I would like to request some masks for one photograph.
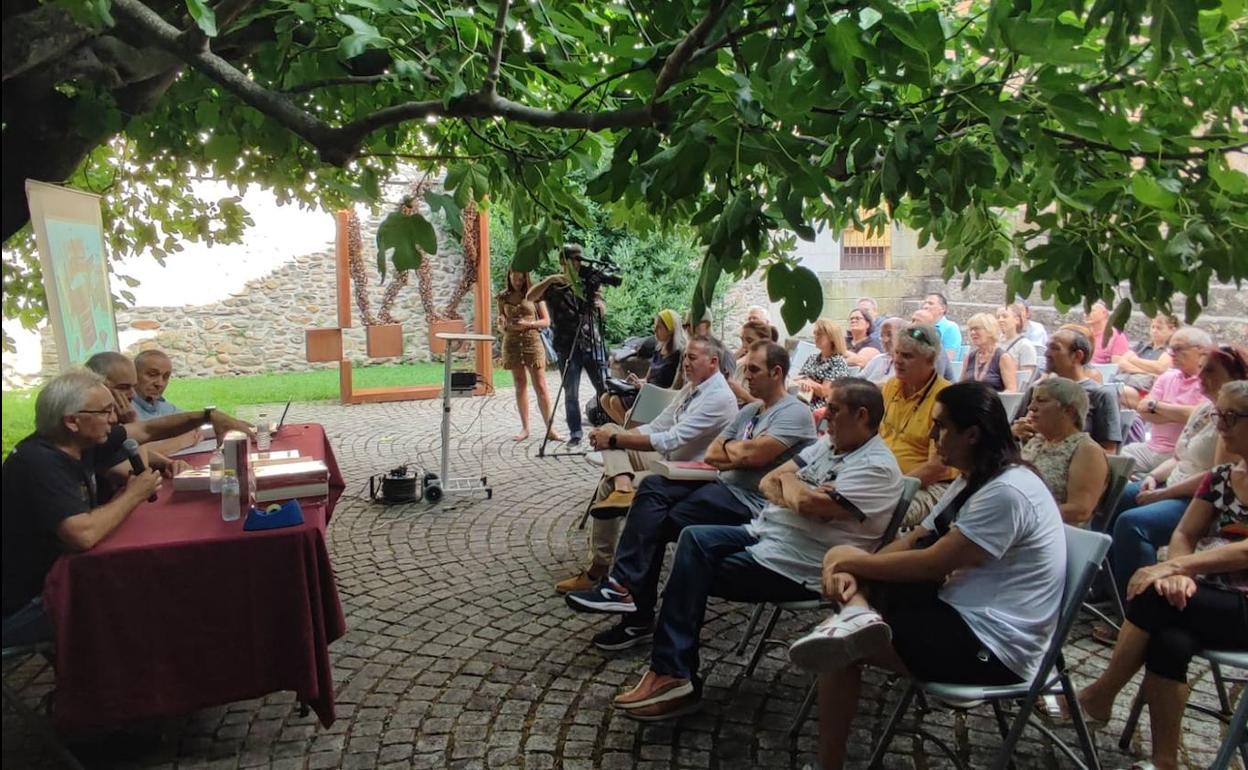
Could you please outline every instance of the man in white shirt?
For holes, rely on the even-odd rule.
[[[719,343],[708,336],[695,336],[687,343],[683,359],[684,386],[676,398],[651,422],[628,431],[612,423],[596,429],[588,437],[593,448],[603,452],[603,472],[591,510],[594,521],[591,530],[591,566],[578,575],[556,584],[556,592],[589,590],[605,576],[610,566],[623,517],[631,506],[638,483],[648,474],[650,463],[657,459],[702,461],[708,447],[738,414],[737,400],[720,370],[720,361],[726,355]]]
[[[1049,336],[1045,327],[1037,321],[1032,320],[1030,304],[1027,300],[1021,300],[1020,303],[1024,309],[1024,321],[1022,333],[1025,338],[1034,345],[1037,351],[1041,351],[1046,350]],[[1043,366],[1043,361],[1041,360],[1039,365]]]
[[[613,699],[615,707],[643,722],[671,719],[697,708],[699,701],[698,658],[699,636],[709,595],[745,602],[788,601],[818,598],[823,556],[832,545],[851,544],[873,550],[885,531],[902,491],[901,473],[893,454],[876,433],[885,409],[879,389],[858,377],[834,381],[827,405],[828,440],[818,442],[766,476],[759,487],[770,502],[752,523],[741,526],[696,526],[684,528],[679,539],[654,638],[650,668],[636,686]]]

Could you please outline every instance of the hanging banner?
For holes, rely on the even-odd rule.
[[[49,319],[54,331],[60,371],[81,365],[94,353],[119,350],[119,346],[110,285],[99,196],[81,191],[26,179],[25,186],[42,269]]]

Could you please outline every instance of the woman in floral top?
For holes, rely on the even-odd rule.
[[[820,319],[813,325],[814,344],[819,349],[819,354],[810,356],[803,365],[795,383],[803,393],[810,393],[810,405],[812,409],[822,408],[830,391],[830,384],[833,380],[849,376],[849,370],[845,357],[846,347],[844,334],[837,324],[827,319]]]
[[[1153,766],[1160,770],[1177,768],[1182,716],[1189,693],[1185,672],[1194,653],[1202,649],[1248,651],[1248,466],[1243,458],[1248,456],[1248,381],[1238,380],[1222,386],[1214,415],[1217,429],[1228,450],[1241,458],[1236,463],[1219,465],[1207,474],[1170,541],[1168,560],[1137,570],[1128,587],[1127,622],[1123,625],[1106,671],[1079,695],[1080,704],[1092,720],[1108,720],[1117,695],[1143,665],[1147,672],[1140,688],[1150,713]]]

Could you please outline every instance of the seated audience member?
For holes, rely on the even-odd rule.
[[[958,325],[947,317],[948,305],[946,297],[940,293],[931,293],[925,297],[922,307],[933,319],[932,323],[940,335],[942,346],[949,360],[958,361],[961,354],[962,340],[961,330]]]
[[[922,485],[905,516],[905,524],[910,527],[922,520],[946,490],[955,472],[940,461],[931,437],[933,414],[939,393],[950,384],[935,371],[935,362],[943,358],[940,337],[933,326],[907,326],[894,341],[894,364],[896,376],[884,384],[882,391],[885,404],[885,414],[879,430],[881,437],[893,452],[903,473],[918,479]]]
[[[859,376],[870,381],[878,386],[894,376],[893,352],[896,337],[905,324],[901,318],[891,317],[882,322],[880,326],[880,337],[883,348],[881,354],[872,359],[862,370]]]
[[[1109,475],[1109,466],[1103,449],[1083,430],[1088,409],[1088,394],[1081,386],[1063,377],[1049,377],[1035,385],[1029,407],[1029,418],[1035,433],[1022,447],[1022,458],[1033,465],[1053,494],[1065,523],[1083,527],[1091,518],[1105,490]]]
[[[880,353],[883,345],[875,331],[874,317],[867,311],[856,307],[848,316],[848,323],[847,350],[845,357],[848,365],[861,368]]]
[[[813,326],[814,343],[818,351],[817,355],[811,355],[804,363],[795,382],[802,392],[810,394],[810,405],[813,410],[824,406],[826,397],[826,389],[833,380],[849,376],[848,364],[845,358],[846,349],[843,335],[838,325],[828,319],[819,319]]]
[[[674,310],[664,309],[656,315],[653,328],[656,344],[646,376],[640,378],[630,373],[627,379],[629,383],[639,387],[647,382],[664,389],[672,387],[681,363],[685,342],[684,330],[679,323],[679,316]],[[628,411],[635,400],[636,394],[626,396],[604,393],[599,404],[615,423],[623,425]]]
[[[766,341],[754,343],[743,366],[748,386],[755,399],[740,411],[735,420],[708,448],[704,461],[719,470],[715,481],[672,480],[656,474],[646,477],[640,484],[625,522],[609,577],[591,590],[566,594],[567,603],[577,611],[623,613],[620,623],[595,635],[592,642],[601,649],[616,650],[646,642],[651,638],[661,569],[666,545],[674,541],[685,527],[697,524],[744,524],[761,511],[766,502],[757,485],[765,473],[786,462],[816,439],[808,407],[785,390],[789,359],[784,347]]]
[[[1139,399],[1151,389],[1157,377],[1170,369],[1173,364],[1169,348],[1171,336],[1179,329],[1179,322],[1176,316],[1158,313],[1150,322],[1149,339],[1138,343],[1134,349],[1111,359],[1120,368],[1113,381],[1121,384],[1121,403],[1125,408],[1136,409]]]
[[[1248,651],[1248,498],[1248,432],[1248,382],[1236,381],[1222,387],[1214,414],[1218,430],[1229,451],[1241,457],[1236,463],[1220,465],[1207,475],[1170,540],[1167,561],[1138,569],[1128,582],[1126,617],[1105,672],[1077,696],[1084,712],[1093,720],[1109,720],[1118,694],[1142,666],[1146,672],[1140,688],[1151,722],[1151,763],[1158,770],[1178,769],[1182,715],[1190,692],[1185,675],[1194,652],[1204,649]]]
[[[1110,335],[1108,342],[1105,341],[1105,334],[1109,325],[1109,309],[1103,301],[1096,301],[1085,314],[1085,322],[1094,345],[1094,352],[1090,364],[1110,364],[1114,357],[1122,355],[1130,350],[1130,345],[1126,335],[1116,329],[1109,329]]]
[[[1207,401],[1202,389],[1200,373],[1204,357],[1213,341],[1206,331],[1192,327],[1188,327],[1175,332],[1171,339],[1170,348],[1174,366],[1157,378],[1149,395],[1138,403],[1139,418],[1153,427],[1147,441],[1128,444],[1121,449],[1121,454],[1134,458],[1137,471],[1144,472],[1150,471],[1173,456],[1176,441],[1188,419],[1198,406]]]
[[[1045,359],[1039,353],[1046,349],[1049,335],[1047,329],[1040,323],[1032,319],[1031,307],[1029,301],[1023,300],[1016,304],[1021,305],[1023,324],[1022,334],[1035,346],[1038,356],[1037,365],[1043,367]]]
[[[999,345],[1003,352],[1008,354],[1016,360],[1019,374],[1033,375],[1037,367],[1037,355],[1036,348],[1023,333],[1024,306],[1020,302],[996,309],[997,322],[1000,333]]]
[[[635,483],[648,474],[650,463],[655,459],[701,460],[710,444],[736,417],[738,410],[736,399],[720,369],[721,360],[727,355],[720,344],[709,337],[699,336],[690,340],[686,346],[683,365],[685,384],[676,398],[650,423],[626,431],[616,424],[606,424],[590,433],[590,444],[603,454],[603,472],[591,510],[594,519],[591,534],[591,565],[579,574],[555,585],[558,593],[590,589],[606,576],[614,552],[622,518],[627,512],[635,497]]]
[[[134,362],[137,378],[137,383],[132,401],[138,420],[144,420],[176,413],[181,410],[165,399],[163,395],[168,386],[172,372],[172,361],[165,352],[155,349],[143,350],[135,356]]]
[[[117,417],[119,422],[123,424],[132,422],[138,419],[136,408],[133,403],[138,379],[134,363],[123,354],[110,351],[104,351],[91,356],[84,364],[86,368],[104,378],[105,384],[113,395],[117,406]]]
[[[949,681],[973,685],[1007,685],[1032,680],[1058,621],[1066,567],[1065,536],[1058,508],[1042,480],[1023,463],[998,395],[980,383],[957,383],[938,394],[933,430],[943,462],[962,473],[919,528],[877,552],[841,545],[830,550],[824,559],[823,593],[841,606],[840,611],[790,647],[790,658],[801,667],[819,672],[819,757],[822,768],[834,770],[844,765],[850,728],[858,703],[862,664],[869,663],[924,681]]]
[[[1110,388],[1105,388],[1090,376],[1091,372],[1085,363],[1091,358],[1092,344],[1086,335],[1072,329],[1062,328],[1050,337],[1046,351],[1047,369],[1051,376],[1059,376],[1072,380],[1088,391],[1089,407],[1085,430],[1105,451],[1114,452],[1122,440],[1123,433],[1116,393]],[[1027,413],[1034,384],[1024,397],[1019,411],[1025,416],[1014,421],[1013,431],[1020,441],[1026,441],[1035,433]]]
[[[858,309],[866,312],[873,321],[871,329],[871,335],[877,337],[879,336],[882,319],[879,309],[878,304],[874,298],[865,296],[858,299],[856,305]]]
[[[751,305],[747,311],[747,322],[756,321],[772,326],[771,319],[769,310],[763,306],[757,305]]]
[[[962,381],[973,381],[982,382],[998,392],[1006,391],[1013,392],[1017,391],[1017,381],[1018,365],[1013,356],[1003,351],[998,344],[999,329],[996,319],[987,313],[977,313],[968,320],[967,327],[971,345],[971,350],[963,366]]]
[[[63,552],[89,550],[110,534],[134,509],[160,488],[161,473],[174,474],[184,463],[165,464],[163,459],[147,458],[148,471],[132,476],[123,443],[130,438],[142,443],[177,435],[210,419],[217,431],[252,428],[218,411],[185,413],[122,425],[117,422],[117,397],[92,370],[82,369],[68,372],[49,381],[37,395],[35,406],[36,432],[19,442],[3,464],[3,633],[5,646],[49,639],[51,629],[40,599],[45,579],[57,557]],[[112,499],[103,498],[104,477],[124,478]]]
[[[734,371],[728,378],[729,385],[737,399],[739,405],[742,406],[756,399],[747,385],[745,365],[748,360],[749,352],[756,343],[763,342],[773,342],[774,327],[759,321],[748,321],[743,325],[740,332],[740,346],[734,356]]]
[[[1214,399],[1227,383],[1248,379],[1248,349],[1240,345],[1223,345],[1208,349],[1200,374],[1201,389],[1207,400],[1193,411],[1177,440],[1173,457],[1155,468],[1140,481],[1128,484],[1119,502],[1114,526],[1111,562],[1118,590],[1124,592],[1132,575],[1141,568],[1155,563],[1158,549],[1166,544],[1204,477],[1214,466],[1231,461],[1227,448],[1219,436],[1214,418]]]
[[[709,596],[748,602],[811,600],[818,597],[823,556],[830,546],[852,544],[867,550],[877,547],[901,493],[901,476],[896,461],[876,433],[884,409],[879,389],[858,377],[834,381],[828,396],[829,439],[821,440],[764,478],[761,487],[769,502],[754,521],[743,526],[691,526],[680,534],[656,629],[650,666],[638,684],[614,698],[614,707],[643,722],[673,718],[698,707],[702,685],[699,675],[699,636]]]
[[[938,374],[943,378],[951,382],[953,381],[953,367],[951,359],[946,355],[937,357],[935,367]],[[931,313],[921,307],[913,312],[911,318],[911,324],[918,325],[934,325],[933,317]]]

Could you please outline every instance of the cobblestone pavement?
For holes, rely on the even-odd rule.
[[[647,661],[644,649],[606,656],[589,645],[590,635],[608,619],[572,613],[552,591],[553,583],[578,569],[586,553],[585,533],[576,526],[597,472],[581,458],[537,459],[538,441],[512,442],[518,423],[510,390],[490,400],[456,401],[457,442],[451,472],[476,476],[483,464],[494,489],[493,499],[448,499],[440,504],[381,507],[362,499],[368,475],[409,461],[433,468],[438,450],[438,404],[432,401],[346,407],[328,403],[293,405],[289,420],[324,423],[349,484],[327,535],[350,631],[331,648],[337,683],[338,721],[327,730],[299,714],[290,692],[209,709],[160,724],[161,738],[126,758],[88,761],[89,765],[144,768],[567,768],[801,768],[813,759],[816,726],[808,720],[795,740],[787,733],[810,679],[787,665],[777,647],[749,678],[733,650],[750,608],[712,599],[704,635],[705,708],[675,724],[644,726],[611,712],[609,698],[635,679]],[[934,733],[950,741],[972,767],[986,767],[999,742],[990,712],[983,708],[966,717],[934,711],[925,721]],[[869,676],[853,741],[854,767],[862,767],[899,687]],[[6,706],[3,721],[3,767],[53,766],[36,739]],[[1222,726],[1208,717],[1189,715],[1184,724],[1184,761],[1192,768],[1208,766],[1221,739]],[[1078,685],[1102,669],[1109,652],[1089,640],[1089,623],[1079,625],[1067,653]],[[889,768],[949,767],[932,744],[901,736],[884,764]],[[1070,766],[1031,729],[1015,755],[1018,768]],[[36,699],[52,685],[48,667],[29,662],[5,673],[27,699]],[[1128,767],[1132,760],[1115,746],[1129,700],[1123,698],[1116,719],[1098,740],[1106,768]],[[1197,701],[1216,703],[1207,670],[1193,668]],[[819,618],[807,616],[782,620],[778,636],[790,639]],[[1147,749],[1146,726],[1135,737],[1136,752]]]

